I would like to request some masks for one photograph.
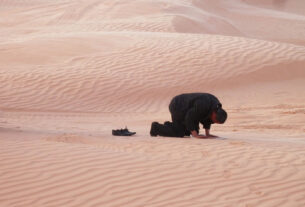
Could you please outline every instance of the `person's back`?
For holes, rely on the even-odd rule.
[[[169,105],[169,109],[171,113],[174,112],[178,111],[181,112],[185,112],[189,109],[193,107],[196,101],[200,101],[203,103],[207,106],[207,108],[213,109],[213,107],[217,107],[217,104],[220,104],[219,100],[213,95],[208,93],[186,93],[175,96],[173,99],[172,99]]]

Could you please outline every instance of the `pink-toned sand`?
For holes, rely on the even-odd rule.
[[[299,0],[178,0],[174,1],[164,0],[106,0],[64,0],[60,1],[42,0],[0,0],[0,207],[218,207],[305,207],[305,1]],[[172,96],[187,92],[207,92],[216,94],[230,116],[224,125],[212,126],[211,132],[222,138],[210,139],[150,137],[149,133],[151,121],[163,122],[170,119],[168,105]],[[111,135],[111,129],[126,127],[138,133],[131,137],[115,137]]]

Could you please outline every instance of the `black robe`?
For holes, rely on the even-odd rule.
[[[211,113],[219,106],[221,106],[221,104],[217,98],[213,95],[208,93],[189,93],[185,94],[182,94],[174,97],[171,101],[169,107],[172,117],[173,122],[178,122],[184,125],[187,131],[192,131],[197,130],[198,132],[199,127],[199,123],[203,124],[205,129],[210,129],[212,123],[214,122],[210,118]]]

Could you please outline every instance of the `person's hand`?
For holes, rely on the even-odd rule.
[[[218,138],[218,136],[212,135],[213,136],[209,135],[208,136],[202,135],[198,135],[194,138],[205,139],[211,139]]]
[[[203,135],[198,135],[193,137],[201,139],[206,139],[210,137]]]
[[[198,131],[193,130],[195,131],[191,131],[191,136],[196,138],[203,139],[210,138],[208,136],[200,135],[196,132]]]
[[[191,131],[191,136],[197,138],[202,139],[206,139],[211,138],[209,139],[213,138],[217,138],[218,136],[210,134],[208,134],[205,136],[206,135],[201,135],[196,132],[198,131],[193,130],[195,131]]]
[[[192,130],[194,131],[191,131],[191,137],[199,138],[201,135],[200,136],[196,130]]]
[[[210,134],[207,136],[210,138],[218,138],[218,136]]]

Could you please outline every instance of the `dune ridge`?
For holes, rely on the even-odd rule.
[[[18,109],[19,104],[21,109],[82,111],[111,112],[131,111],[144,112],[153,107],[141,101],[150,101],[151,93],[158,94],[158,100],[177,93],[172,89],[186,85],[194,91],[219,89],[229,87],[243,87],[258,83],[294,80],[305,76],[303,68],[305,52],[303,47],[280,43],[276,43],[232,37],[204,35],[162,34],[139,34],[129,33],[122,35],[115,32],[116,36],[129,39],[128,46],[118,52],[116,48],[103,54],[103,50],[87,57],[80,57],[68,60],[60,64],[56,64],[47,72],[49,66],[36,66],[21,70],[12,65],[10,73],[3,73],[1,80],[4,86],[1,90],[1,94],[8,99],[1,107],[7,108],[11,107]],[[122,106],[117,100],[123,100],[128,97]],[[169,102],[168,97],[162,107]],[[76,47],[71,43],[71,48]],[[126,90],[118,90],[123,87]],[[110,95],[115,93],[115,97]]]

